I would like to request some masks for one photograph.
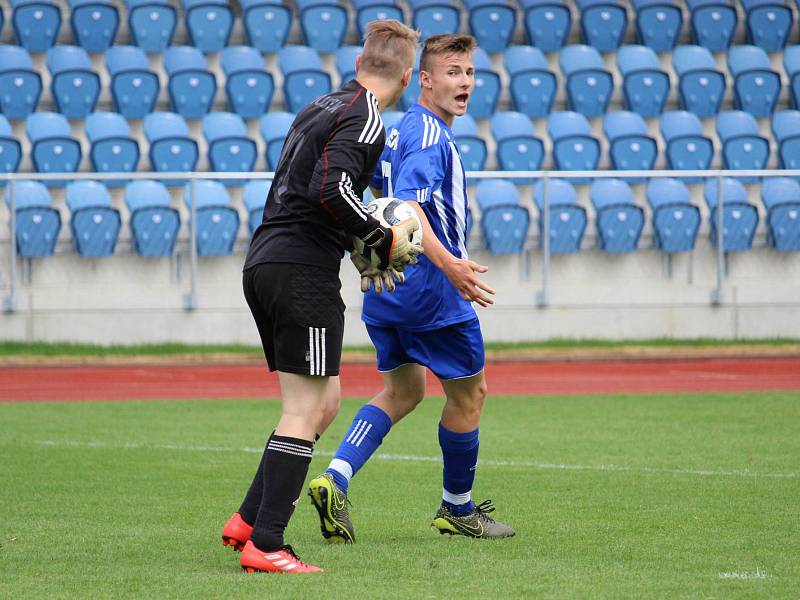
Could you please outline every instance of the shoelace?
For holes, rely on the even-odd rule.
[[[488,516],[488,513],[494,512],[495,508],[493,505],[492,500],[488,499],[475,506],[475,508],[480,518],[484,520],[489,523],[495,523],[494,519]]]
[[[285,545],[281,547],[281,549],[289,554],[301,564],[305,567],[306,565],[299,557],[290,545]]]

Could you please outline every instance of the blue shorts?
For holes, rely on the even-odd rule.
[[[382,327],[366,324],[367,331],[377,351],[377,364],[379,372],[389,372],[405,364],[415,363],[427,367],[440,379],[466,378],[478,374],[484,367],[484,345],[479,320],[475,319],[428,331],[412,331],[400,328]]]

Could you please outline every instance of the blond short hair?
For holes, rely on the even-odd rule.
[[[361,56],[361,69],[366,73],[388,78],[400,78],[408,68],[413,67],[416,52],[419,42],[419,33],[396,20],[381,20],[370,22],[364,38],[364,47]]]
[[[469,35],[445,34],[439,34],[431,36],[425,40],[420,60],[420,70],[430,71],[430,58],[435,55],[458,54],[472,53],[477,46],[475,38]]]

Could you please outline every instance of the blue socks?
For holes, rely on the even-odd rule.
[[[474,503],[471,499],[471,492],[478,460],[479,440],[479,429],[463,433],[459,433],[448,430],[440,422],[439,427],[439,441],[443,458],[443,505],[456,515],[466,515],[474,509]]]
[[[361,468],[380,445],[392,426],[391,418],[381,409],[371,404],[366,404],[359,410],[325,473],[331,474],[337,487],[346,493],[348,489],[349,481]]]

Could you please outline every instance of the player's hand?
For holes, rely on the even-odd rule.
[[[404,281],[404,274],[390,266],[386,270],[382,271],[377,268],[372,266],[362,257],[357,252],[352,252],[350,255],[351,260],[361,276],[361,292],[368,292],[371,282],[376,292],[380,293],[385,289],[392,293],[396,288],[395,282],[401,285]]]
[[[381,259],[380,267],[386,269],[391,267],[398,271],[402,271],[406,264],[416,264],[418,260],[417,256],[423,252],[422,246],[411,243],[411,235],[419,229],[419,222],[413,218],[409,218],[386,230],[387,234],[381,242],[373,248]]]
[[[477,303],[484,308],[494,303],[490,295],[494,295],[495,291],[478,277],[475,273],[484,273],[488,271],[487,267],[466,259],[455,258],[443,267],[445,274],[464,300]]]

